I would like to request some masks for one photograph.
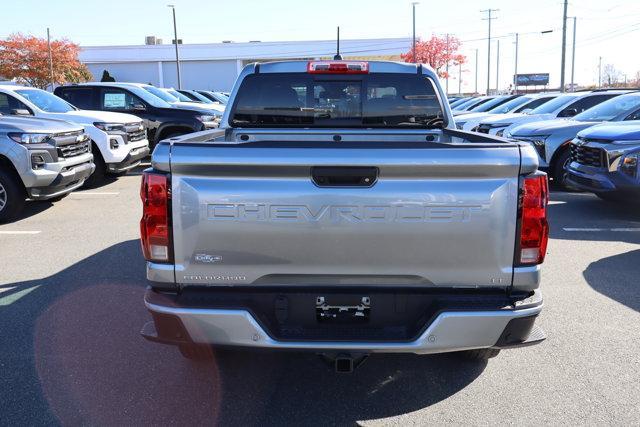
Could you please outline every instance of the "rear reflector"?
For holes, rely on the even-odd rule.
[[[365,61],[309,61],[307,69],[308,73],[325,74],[365,74],[369,72],[369,63]]]
[[[520,210],[521,219],[520,230],[519,263],[523,265],[541,264],[544,261],[548,239],[547,205],[548,201],[548,188],[546,175],[538,175],[530,177],[524,178]]]
[[[164,174],[149,172],[144,171],[142,178],[140,194],[143,205],[143,214],[140,222],[141,242],[143,253],[146,260],[156,262],[172,262],[170,235],[170,195],[169,176]]]

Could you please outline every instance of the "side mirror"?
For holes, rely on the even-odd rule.
[[[29,110],[25,109],[12,109],[11,112],[12,115],[25,116],[31,116],[32,114]]]
[[[578,114],[578,113],[577,109],[573,108],[569,108],[571,109],[566,109],[562,111],[559,115],[559,117],[572,117]]]
[[[134,110],[141,111],[147,110],[146,109],[145,105],[141,104],[135,104],[132,106]]]

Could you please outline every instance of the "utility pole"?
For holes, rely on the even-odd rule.
[[[513,81],[514,87],[514,93],[516,94],[518,93],[517,86],[518,63],[518,57],[519,37],[519,33],[515,33],[515,64]]]
[[[477,95],[478,91],[478,50],[476,47],[475,54],[475,89],[474,91]]]
[[[461,77],[461,63],[459,63],[459,81],[458,94],[460,95],[462,94],[461,89],[462,82]],[[626,74],[625,76],[625,86],[626,84]]]
[[[500,55],[500,41],[498,38],[497,42],[497,46],[496,71],[496,94],[498,93],[499,87],[499,67],[500,61],[499,63]]]
[[[488,9],[480,11],[483,13],[487,13],[487,18],[482,19],[488,21],[488,36],[487,69],[487,96],[490,89],[490,67],[491,45],[491,21],[494,19],[498,19],[494,16],[492,16],[492,12],[496,12],[500,9]]]
[[[178,87],[179,91],[181,88],[181,83],[180,66],[179,55],[178,44],[177,27],[176,22],[175,5],[166,5],[172,9],[173,16],[174,36],[175,47],[176,65],[177,73]]]
[[[573,30],[572,51],[572,55],[571,76],[571,92],[575,92],[574,74],[575,70],[575,61],[576,39],[576,18],[574,15],[573,20]]]
[[[599,57],[598,74],[598,88],[601,88],[602,86],[601,82],[602,70],[602,56]]]
[[[446,37],[446,56],[445,54],[446,62],[446,78],[445,82],[446,92],[448,95],[449,91],[449,35],[447,32]]]
[[[413,33],[412,42],[413,58],[413,62],[417,64],[416,47],[416,5],[420,3],[418,2],[412,2],[413,22]]]
[[[566,29],[568,0],[564,0],[563,11],[563,15],[562,38],[562,44],[561,67],[561,72],[560,91],[564,93],[565,91],[565,67],[566,45]]]
[[[53,93],[54,87],[53,64],[52,55],[51,43],[50,36],[50,30],[51,29],[47,28],[47,38],[48,50],[50,74],[50,78],[51,90]]]

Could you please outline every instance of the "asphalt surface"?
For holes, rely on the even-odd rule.
[[[139,336],[140,327],[150,318],[142,303],[145,281],[144,265],[139,246],[137,226],[141,211],[138,196],[139,175],[132,174],[92,190],[74,193],[61,201],[30,203],[21,220],[0,226],[0,425],[183,425],[430,424],[593,424],[640,425],[640,211],[606,203],[589,194],[553,193],[550,207],[551,237],[542,285],[546,305],[539,321],[549,337],[542,345],[504,352],[487,363],[469,362],[451,355],[419,356],[374,355],[352,375],[334,374],[314,354],[229,352],[218,353],[212,363],[185,361],[175,348],[147,342]]]

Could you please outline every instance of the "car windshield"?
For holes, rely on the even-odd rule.
[[[144,86],[143,89],[156,96],[169,103],[172,103],[179,102],[179,99],[168,93],[164,91],[153,86]]]
[[[227,95],[221,92],[213,92],[214,97],[220,102],[226,105],[229,99],[229,95]]]
[[[608,121],[613,119],[619,115],[636,109],[640,106],[640,94],[629,94],[612,98],[585,111],[573,117],[574,120],[585,121]]]
[[[179,101],[186,102],[194,102],[192,99],[181,93],[173,89],[168,89],[165,91],[179,100]]]
[[[442,110],[432,81],[425,76],[390,73],[380,73],[348,76],[298,73],[272,73],[250,75],[245,78],[238,92],[230,121],[233,126],[244,127],[283,127],[418,127],[441,126]]]
[[[141,88],[141,87],[134,85],[130,85],[132,86],[127,85],[126,88],[146,102],[151,105],[158,108],[173,108],[172,105],[166,102],[162,99],[153,94],[148,91]]]
[[[471,98],[455,106],[454,110],[462,110],[467,107],[471,105],[476,105],[480,98]]]
[[[530,111],[529,114],[545,114],[552,113],[558,109],[564,106],[570,102],[578,99],[578,96],[572,95],[562,95],[552,100],[547,102],[540,106]]]
[[[203,103],[212,104],[216,102],[195,91],[189,91],[189,93],[199,101]]]
[[[503,97],[498,97],[490,100],[480,105],[475,107],[468,111],[475,112],[484,112],[488,111],[497,106],[504,104],[510,97],[505,96]]]
[[[529,102],[533,98],[525,96],[520,96],[500,105],[489,110],[487,112],[494,114],[503,114],[508,113],[517,108]]]
[[[14,91],[28,100],[41,110],[46,112],[55,113],[65,113],[76,110],[73,106],[64,100],[50,93],[40,89],[21,89]]]

